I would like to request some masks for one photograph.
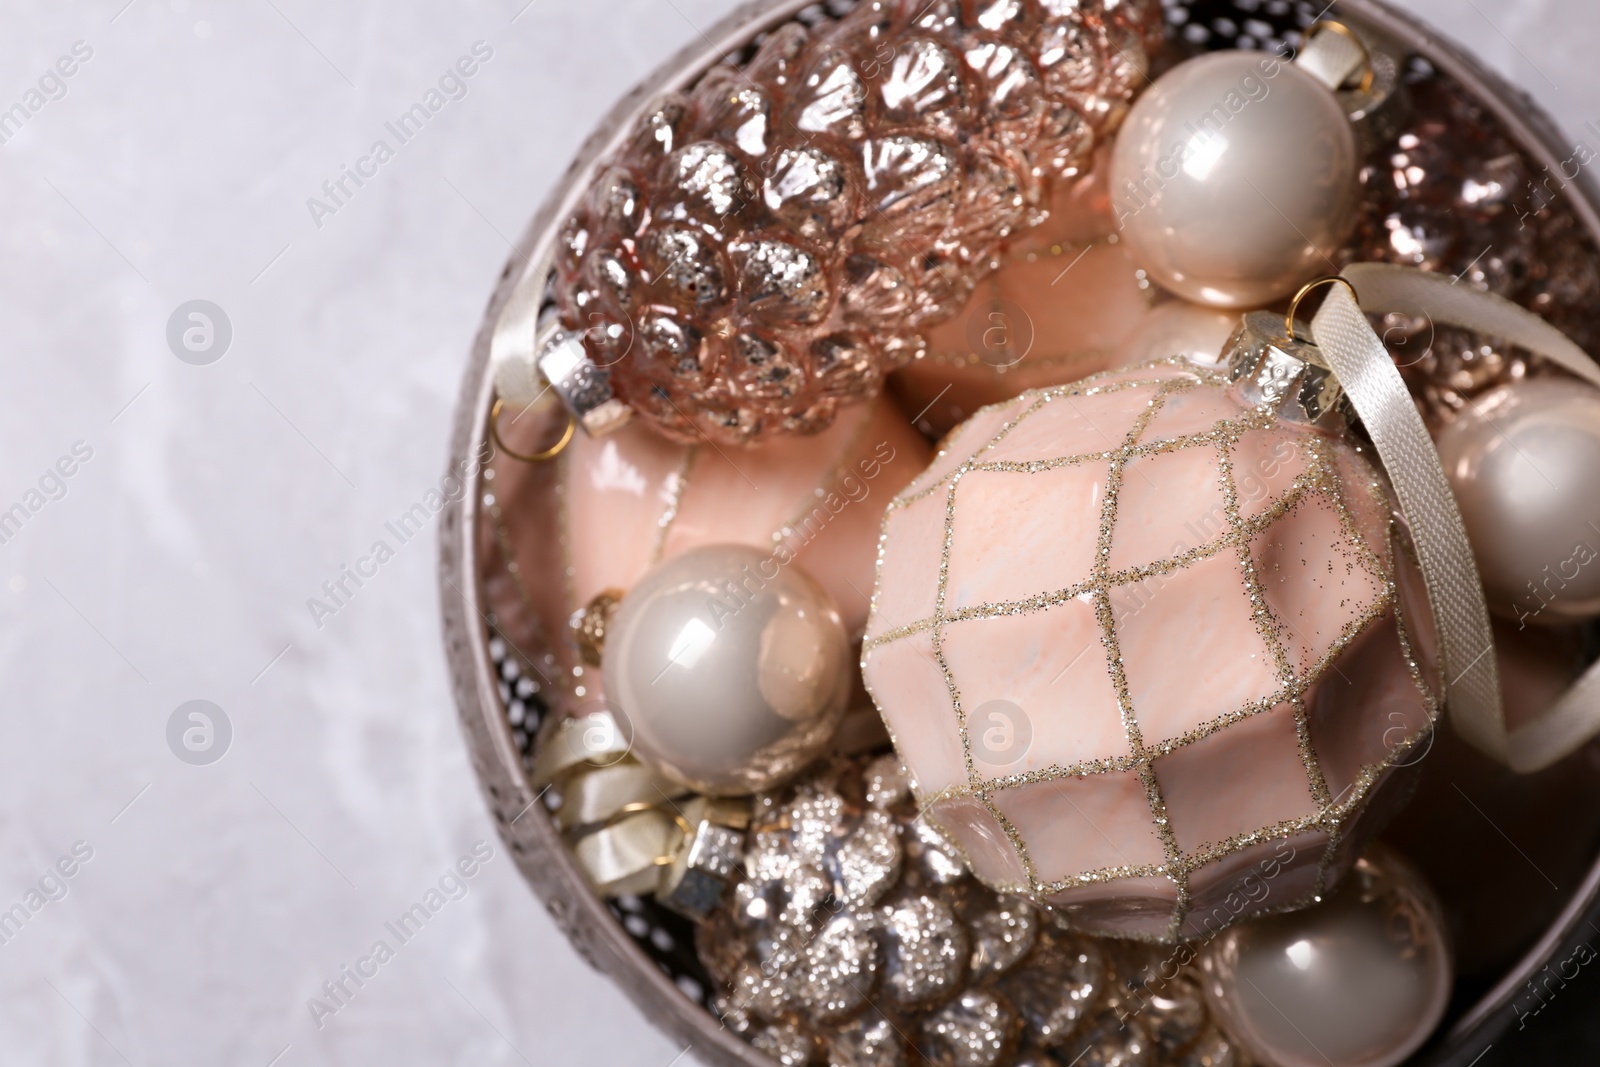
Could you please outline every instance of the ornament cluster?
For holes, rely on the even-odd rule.
[[[539,370],[595,433],[561,457],[564,614],[516,576],[529,619],[543,619],[566,658],[544,657],[572,696],[611,707],[546,722],[530,778],[596,892],[693,931],[694,953],[663,967],[711,980],[703,998],[725,1025],[782,1067],[1394,1067],[1421,1046],[1443,1018],[1454,963],[1439,900],[1404,860],[1369,842],[1406,799],[1441,706],[1433,620],[1389,482],[1316,349],[1284,315],[1248,314],[1218,356],[1218,310],[1279,305],[1314,274],[1384,259],[1454,276],[1568,328],[1581,346],[1598,332],[1583,314],[1600,296],[1593,243],[1495,123],[1450,81],[1343,26],[1309,32],[1299,59],[1249,48],[1199,55],[1173,40],[1158,58],[1163,9],[1154,0],[866,0],[810,9],[651,105],[563,226]],[[1379,323],[1444,462],[1500,627],[1572,627],[1600,615],[1600,396],[1550,375],[1541,360],[1421,314]],[[1118,261],[1152,299],[1121,352],[1073,383],[974,400],[937,455],[905,420],[972,380],[904,367],[1073,188],[1113,205]],[[828,489],[860,453],[917,456],[902,474],[842,495]],[[884,396],[857,434],[846,407],[923,375],[931,403]],[[781,497],[803,502],[759,550],[767,520],[738,524]],[[873,584],[861,513],[884,514]]]
[[[894,756],[837,761],[778,794],[759,795],[743,866],[746,875],[727,904],[698,932],[702,958],[722,987],[712,1010],[782,1067],[906,1067],[924,1062],[939,1067],[1054,1067],[1067,1064],[1133,1067],[1243,1067],[1249,1062],[1217,1028],[1204,1001],[1194,952],[1158,952],[1081,937],[1026,901],[998,896],[974,880],[949,842],[917,813],[906,772]]]
[[[1160,6],[1152,0],[967,4],[954,0],[867,0],[837,23],[788,23],[767,35],[747,63],[713,67],[690,92],[666,97],[645,116],[564,229],[554,288],[564,329],[581,336],[591,362],[608,373],[614,394],[659,431],[673,438],[741,445],[778,433],[814,433],[831,422],[839,406],[874,395],[887,372],[915,358],[925,346],[919,331],[961,309],[981,277],[997,265],[1005,238],[1042,218],[1050,181],[1082,174],[1099,139],[1119,121],[1160,37]]]

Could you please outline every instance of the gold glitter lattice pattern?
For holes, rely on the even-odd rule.
[[[1387,496],[1352,441],[1279,425],[1267,412],[1242,406],[1213,373],[1170,361],[1024,395],[978,413],[958,430],[930,467],[892,502],[885,516],[862,671],[931,816],[962,845],[976,874],[992,886],[1054,903],[1094,932],[1162,940],[1193,936],[1247,914],[1299,906],[1318,896],[1351,860],[1383,812],[1373,799],[1430,729],[1438,709],[1404,621],[1426,613],[1411,606]]]

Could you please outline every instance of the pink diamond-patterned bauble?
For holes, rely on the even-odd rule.
[[[963,849],[975,874],[991,886],[1053,904],[1087,932],[1164,941],[1202,936],[1247,915],[1307,905],[1334,883],[1400,802],[1437,713],[1430,623],[1383,483],[1351,437],[1284,423],[1237,398],[1222,375],[1175,359],[1029,393],[982,410],[957,429],[931,465],[891,503],[884,519],[874,600],[864,644],[864,678],[914,778],[927,815]]]
[[[922,330],[960,310],[979,279],[997,267],[1003,242],[1043,218],[1049,183],[1083,174],[1096,144],[1120,121],[1162,36],[1161,4],[1151,0],[864,0],[843,18],[790,22],[764,36],[748,60],[716,64],[693,87],[657,102],[597,179],[563,231],[554,290],[564,328],[581,332],[591,360],[608,371],[614,393],[656,430],[680,441],[746,445],[773,434],[818,432],[842,405],[876,394],[885,374],[923,352]]]

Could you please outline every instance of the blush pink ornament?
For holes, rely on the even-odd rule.
[[[1244,402],[1222,374],[1173,360],[1030,393],[983,410],[958,429],[930,466],[889,505],[880,542],[876,590],[863,653],[863,674],[931,818],[954,839],[984,883],[1057,906],[1076,927],[1098,934],[1165,941],[1200,936],[1247,915],[1305,906],[1334,884],[1405,791],[1404,767],[1436,717],[1426,603],[1411,593],[1408,564],[1396,565],[1397,529],[1382,481],[1348,437],[1290,424]]]
[[[891,402],[881,400],[848,408],[824,432],[805,440],[778,439],[750,449],[729,451],[708,443],[698,447],[671,443],[641,426],[628,426],[598,439],[578,434],[560,460],[564,499],[562,523],[568,573],[568,612],[577,611],[606,589],[629,590],[655,563],[707,545],[744,544],[770,552],[781,566],[793,559],[823,587],[838,606],[848,633],[859,635],[866,619],[877,523],[885,503],[926,464],[929,449]]]
[[[1119,239],[1104,176],[1110,166],[1102,149],[1089,173],[1074,181],[1055,184],[1048,221],[1008,242],[1001,267],[981,282],[956,316],[926,330],[927,354],[895,373],[891,383],[906,412],[921,412],[917,428],[937,438],[983,407],[1032,389],[1064,384],[1107,369],[1150,314],[1149,283],[1141,287],[1137,265],[1127,244]],[[1210,350],[1213,356],[1238,317],[1232,314]],[[1153,352],[1164,357],[1180,350]]]

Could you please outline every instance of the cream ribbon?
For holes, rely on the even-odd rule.
[[[564,830],[581,830],[610,819],[619,811],[631,805],[652,804],[665,809],[668,803],[687,794],[688,790],[660,777],[643,764],[629,759],[609,766],[587,768],[566,778],[562,784],[560,805],[555,813],[557,824]]]
[[[562,720],[554,725],[554,729],[542,732],[530,772],[530,782],[536,788],[541,788],[558,780],[581,765],[603,767],[619,763],[631,751],[632,737],[622,729],[608,709],[601,709],[591,713]]]
[[[1424,314],[1433,322],[1458,326],[1494,337],[1544,357],[1586,381],[1600,387],[1600,367],[1561,332],[1528,311],[1494,294],[1477,291],[1437,274],[1397,265],[1353,264],[1342,273],[1358,293],[1359,303],[1341,286],[1333,286],[1311,323],[1311,334],[1365,426],[1394,487],[1415,546],[1439,636],[1440,658],[1452,723],[1466,741],[1518,772],[1532,772],[1552,764],[1600,732],[1600,664],[1595,665],[1538,718],[1513,732],[1507,729],[1485,595],[1458,508],[1432,441],[1391,356],[1366,318],[1366,313]]]

